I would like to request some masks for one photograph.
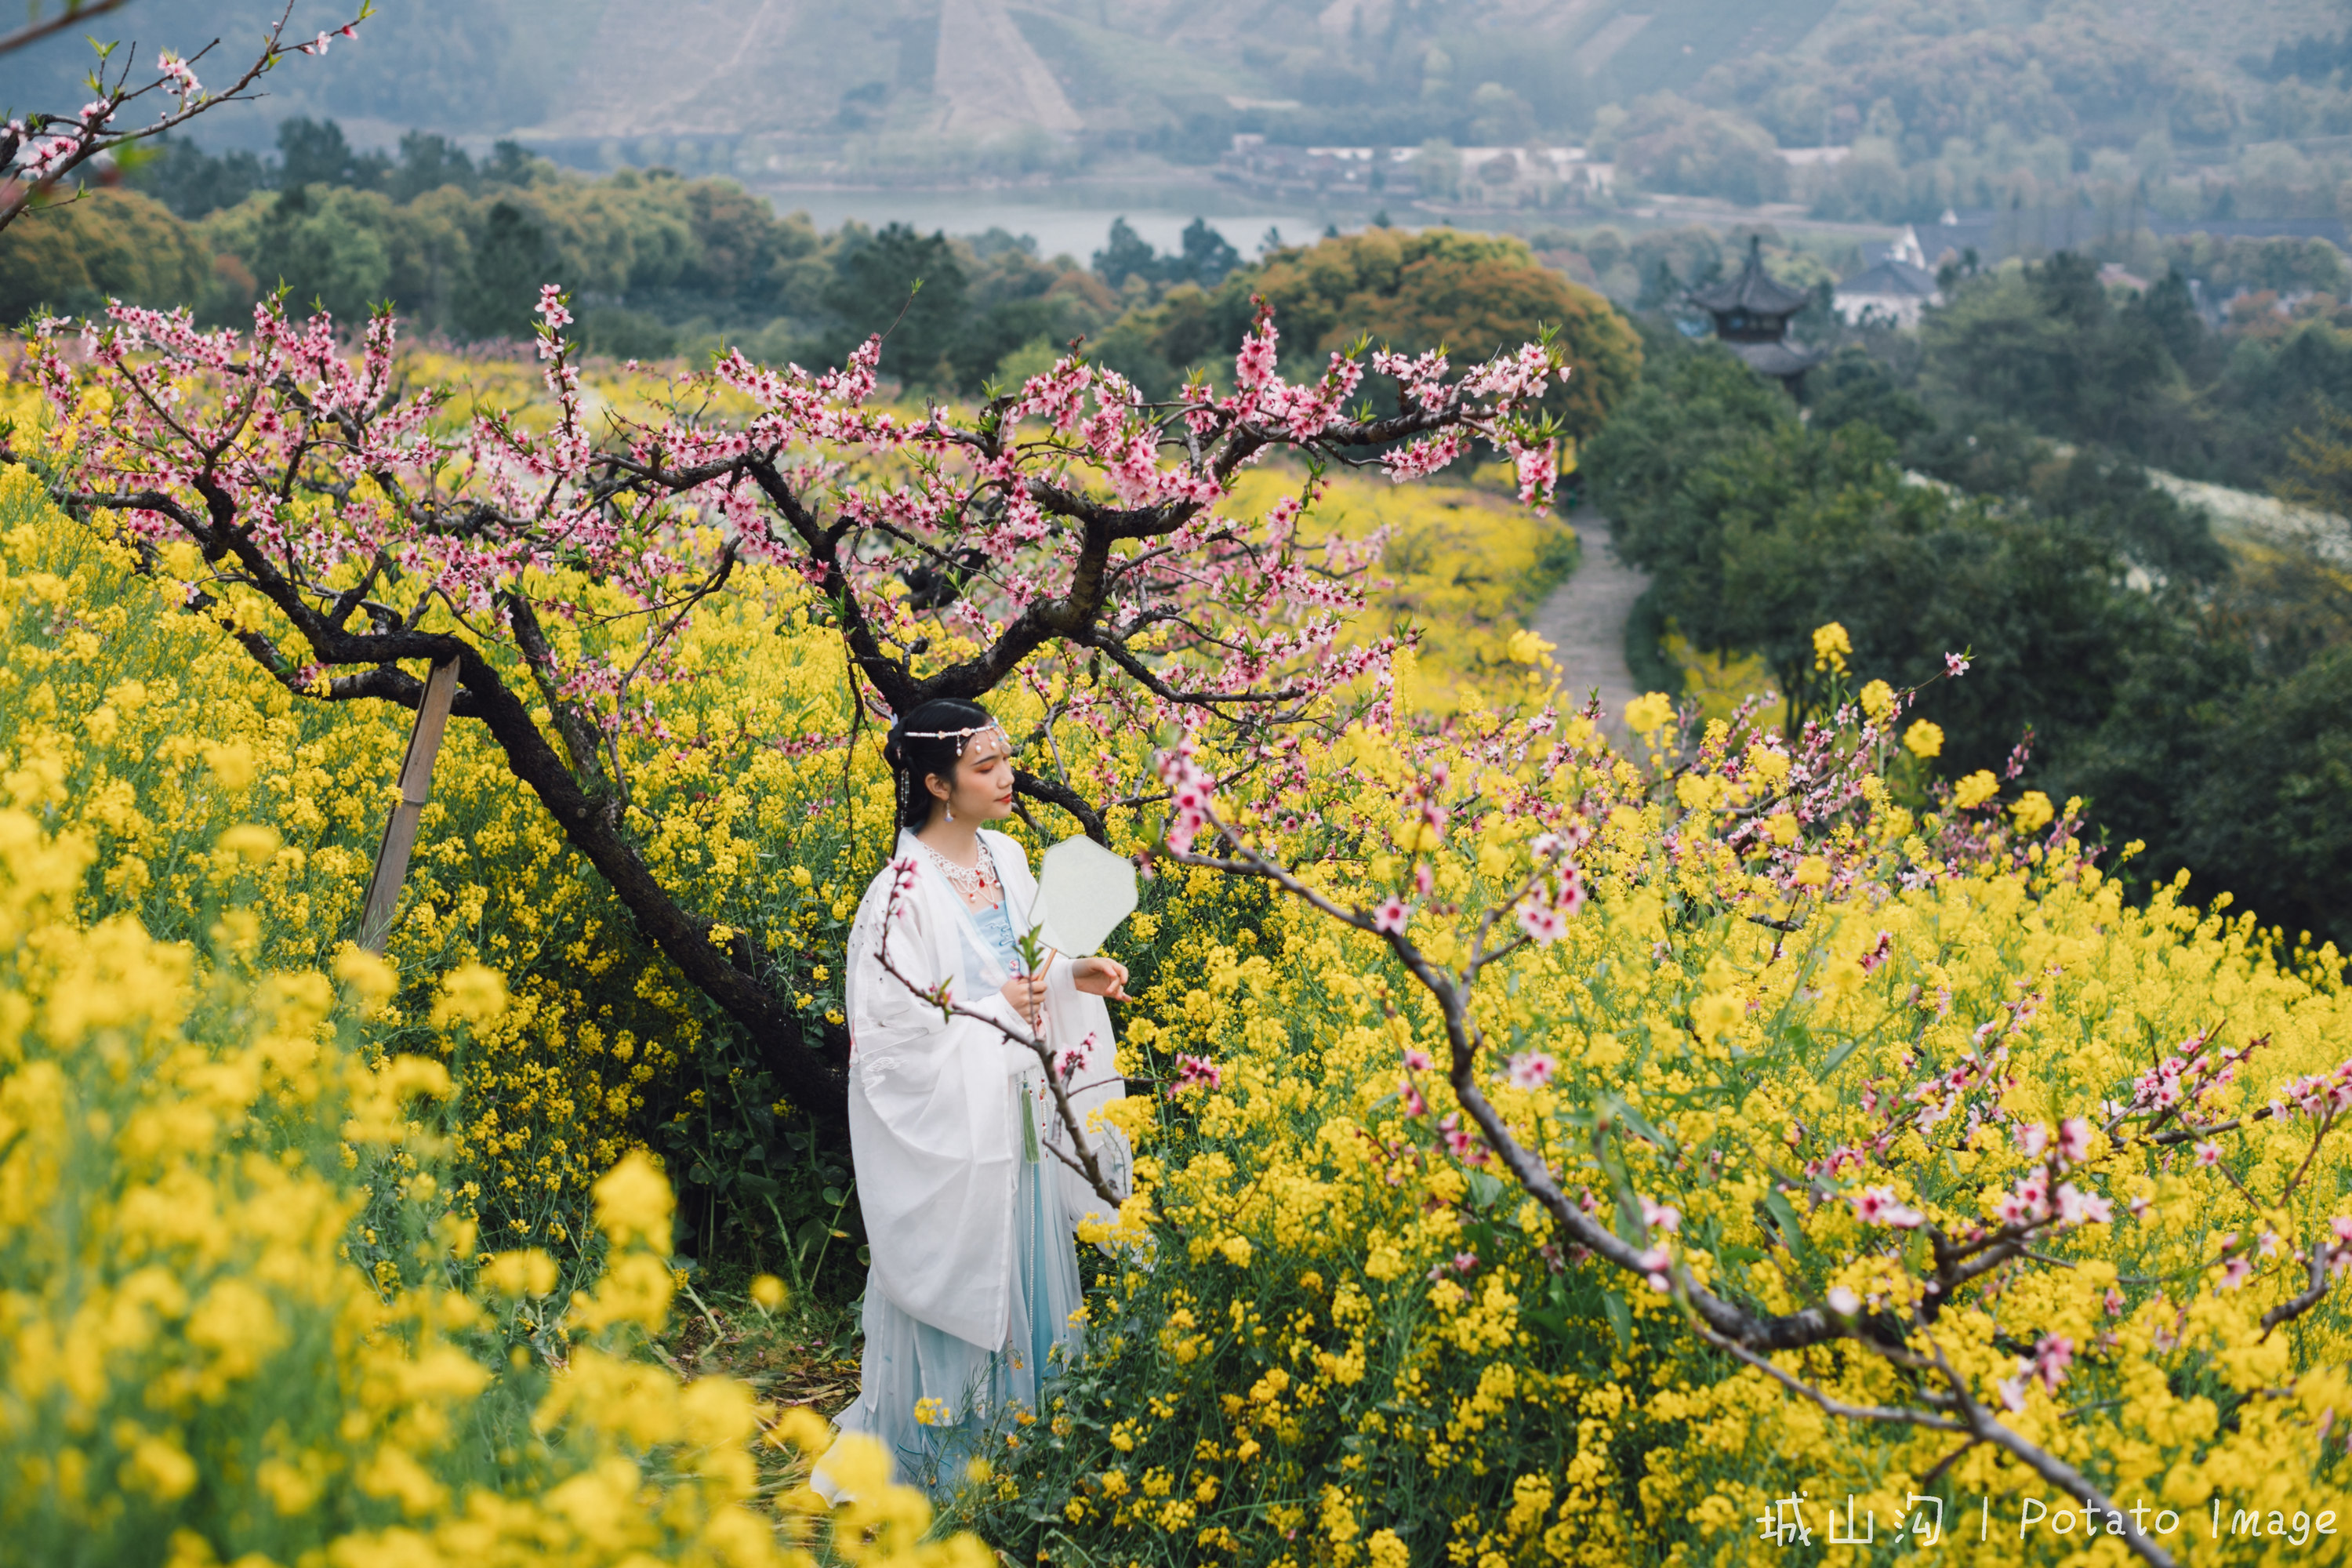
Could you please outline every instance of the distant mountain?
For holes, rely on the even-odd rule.
[[[705,163],[749,168],[804,148],[904,157],[1038,133],[1209,157],[1242,129],[1286,139],[1416,143],[1433,135],[1488,144],[1583,133],[1601,107],[1664,90],[1698,96],[1750,60],[1811,56],[1892,29],[1922,37],[2029,25],[2046,11],[2032,0],[1963,0],[1933,8],[1905,0],[386,0],[357,40],[281,68],[263,105],[206,121],[201,141],[266,147],[274,122],[291,113],[339,119],[360,144],[384,144],[419,126],[479,142],[511,134],[575,162],[692,161],[679,148],[700,148]],[[2203,69],[2221,71],[2329,27],[2327,1],[2105,0],[2069,10]],[[200,72],[219,80],[244,59],[275,5],[268,0],[137,0],[91,30],[136,41],[142,62],[163,43],[184,49],[217,33],[223,46]],[[89,51],[63,38],[0,62],[0,100],[14,110],[78,105]],[[297,0],[296,31],[313,32],[348,18],[327,0]]]

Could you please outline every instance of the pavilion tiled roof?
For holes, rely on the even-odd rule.
[[[1688,298],[1700,308],[1712,312],[1745,311],[1752,315],[1787,315],[1802,309],[1811,297],[1809,290],[1775,280],[1765,269],[1760,254],[1760,237],[1751,237],[1749,253],[1743,269],[1735,279],[1690,291]]]

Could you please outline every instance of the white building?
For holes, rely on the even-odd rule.
[[[1907,225],[1892,245],[1865,248],[1865,268],[1836,285],[1834,308],[1848,323],[1859,325],[1868,319],[1904,328],[1916,327],[1922,309],[1944,302],[1935,274],[1927,268],[1916,230]]]

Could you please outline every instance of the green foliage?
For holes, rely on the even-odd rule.
[[[503,198],[490,206],[471,255],[468,289],[460,300],[455,322],[467,337],[517,339],[528,334],[540,285],[548,279],[551,249],[545,231],[522,206]]]
[[[953,246],[941,232],[925,237],[905,225],[893,223],[869,237],[853,233],[846,240],[823,301],[838,323],[827,342],[826,357],[837,361],[873,332],[888,332],[885,353],[892,374],[923,383],[948,380],[952,374],[944,368],[950,347],[964,322],[967,277]]]
[[[1998,764],[2028,726],[2044,733],[2083,729],[2103,717],[2122,650],[2138,634],[2146,598],[2116,586],[2122,552],[2081,521],[1963,500],[1905,478],[1887,437],[1864,421],[1823,433],[1798,424],[1783,395],[1713,346],[1686,354],[1645,386],[1589,450],[1596,501],[1612,519],[1624,559],[1655,574],[1656,607],[1696,649],[1761,654],[1790,707],[1791,725],[1816,707],[1812,628],[1835,619],[1848,626],[1857,664],[1900,684],[1927,680],[1946,652],[1974,645],[1984,653],[1967,682],[1939,688],[1922,711],[1946,727],[1950,764],[1963,772]]]
[[[145,195],[125,190],[99,190],[72,202],[32,211],[0,233],[0,320],[14,324],[44,305],[60,312],[100,309],[110,296],[142,304],[169,304],[193,299],[205,289],[212,272],[209,253],[167,209]]]
[[[1858,347],[1850,346],[1808,374],[1806,383],[1811,426],[1823,435],[1854,422],[1870,424],[1899,446],[1933,431],[1936,422],[1918,399],[1898,385],[1886,368]]]
[[[383,176],[383,187],[395,202],[406,202],[433,191],[453,186],[471,194],[480,181],[469,154],[442,135],[414,130],[401,137],[399,159]]]
[[[1963,289],[1947,309],[1929,313],[1921,325],[1930,398],[1970,416],[2016,417],[2043,434],[2147,454],[2167,447],[2188,422],[2188,386],[2144,300],[2117,307],[2109,299],[2091,258],[2063,252],[2044,263],[1988,278]]]
[[[1848,629],[1857,664],[1900,684],[1931,677],[1946,651],[1976,650],[1967,679],[1933,687],[1918,710],[1946,731],[1942,765],[1956,773],[2004,767],[2012,747],[2031,736],[2035,784],[2060,799],[2079,794],[2115,840],[2144,839],[2148,869],[2166,876],[2185,866],[2251,903],[2264,919],[2339,937],[2352,778],[2343,764],[2352,724],[2320,696],[2341,673],[2352,617],[2339,577],[2315,560],[2288,556],[2233,563],[2203,516],[2157,489],[2136,465],[2095,447],[2063,455],[2014,421],[1961,423],[1966,409],[1997,406],[2000,395],[1944,403],[1948,423],[1932,424],[1883,366],[1854,354],[1832,361],[1807,425],[1784,395],[1713,344],[1685,347],[1655,333],[1641,386],[1584,455],[1594,495],[1628,561],[1654,574],[1648,609],[1701,652],[1760,655],[1794,720],[1816,710],[1811,628],[1836,620]],[[2028,418],[2075,418],[2128,431],[2147,428],[2126,365],[2158,363],[2143,342],[2066,364],[2068,342],[2124,336],[2126,311],[2056,289],[2044,273],[2001,279],[1999,303],[1971,317],[1979,339],[1931,327],[1925,385],[1966,384],[1936,356],[1958,337],[1962,365],[1999,367],[1985,338],[2024,342],[2017,355],[2079,390],[2068,399],[2022,371],[2000,383]],[[2324,475],[2334,443],[2312,439],[2311,472]]]
[[[280,154],[276,184],[289,192],[310,184],[351,185],[364,189],[377,188],[390,171],[389,160],[380,153],[359,154],[352,149],[339,123],[331,120],[320,121],[299,116],[280,122],[276,136]]]
[[[1790,168],[1780,157],[1770,134],[1747,118],[1707,109],[1666,92],[1635,100],[1629,119],[1617,132],[1617,162],[1643,188],[1721,197],[1750,205],[1786,197]]]
[[[1131,278],[1140,278],[1149,284],[1192,283],[1212,288],[1241,264],[1240,253],[1202,218],[1195,217],[1181,236],[1179,251],[1162,257],[1121,217],[1114,220],[1104,249],[1094,254],[1092,269],[1111,288],[1120,288]]]
[[[1970,461],[1949,446],[1984,437],[1990,426],[2013,424],[2042,437],[2101,446],[2154,468],[2247,488],[2264,489],[2286,469],[2292,431],[2319,425],[2328,405],[2352,399],[2352,316],[2341,313],[2329,289],[2352,291],[2352,276],[2341,254],[2323,242],[2271,239],[2175,246],[2175,268],[2138,295],[2105,287],[2091,258],[2063,252],[2040,262],[1950,280],[1950,303],[1924,316],[1910,367],[1884,366],[1890,385],[1917,395],[1942,428],[1939,473]],[[2189,269],[2197,268],[2209,292],[2255,289],[2223,331],[2213,331],[2194,308]],[[2282,290],[2308,292],[2311,307],[2291,316],[2272,310]]]
[[[335,186],[295,186],[263,203],[246,262],[265,290],[281,283],[295,289],[295,298],[345,321],[362,320],[372,305],[386,297],[393,271],[388,230],[389,200],[378,194]]]
[[[2207,615],[2164,626],[2129,655],[2109,716],[2074,750],[2067,776],[2117,829],[2148,840],[2150,869],[2162,873],[2187,868],[2197,888],[2234,892],[2267,921],[2340,941],[2347,930],[2342,889],[2352,883],[2352,721],[2343,697],[2352,678],[2352,605],[2339,582],[2305,565],[2283,563],[2276,574],[2251,574]],[[2317,591],[2334,602],[2303,605],[2285,627],[2263,627],[2264,608],[2276,616],[2282,589],[2294,598]],[[2263,641],[2265,629],[2288,629],[2293,642],[2321,645],[2305,658]]]
[[[1470,363],[1526,341],[1544,326],[1558,328],[1574,374],[1547,398],[1572,437],[1596,431],[1633,383],[1642,357],[1633,329],[1601,298],[1538,263],[1522,240],[1436,228],[1414,236],[1376,227],[1355,235],[1281,250],[1260,265],[1237,272],[1213,291],[1181,287],[1102,349],[1106,363],[1223,371],[1262,299],[1275,308],[1287,354],[1321,357],[1363,336],[1404,353],[1446,348],[1457,363]]]
[[[2022,25],[1997,24],[1981,10],[1881,5],[1823,30],[1817,47],[1797,51],[1734,53],[1690,92],[1702,104],[1742,119],[1784,146],[1848,144],[1852,155],[1803,186],[1818,216],[1930,222],[1944,206],[2006,206],[2013,195],[2035,202],[2078,173],[2074,148],[2133,149],[2131,174],[2161,174],[2174,146],[2227,143],[2242,118],[2242,105],[2205,63],[2154,28],[2136,27],[2076,10]]]
[[[127,184],[161,200],[179,217],[191,223],[218,209],[237,205],[256,191],[268,188],[276,176],[253,152],[238,149],[215,155],[206,153],[193,142],[165,134],[151,143],[152,154],[131,169]]]

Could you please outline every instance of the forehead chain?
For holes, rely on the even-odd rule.
[[[957,741],[957,753],[960,758],[971,736],[991,731],[1003,732],[1001,724],[992,720],[987,723],[958,730],[932,731],[906,731],[906,738],[938,739],[953,739]]]

